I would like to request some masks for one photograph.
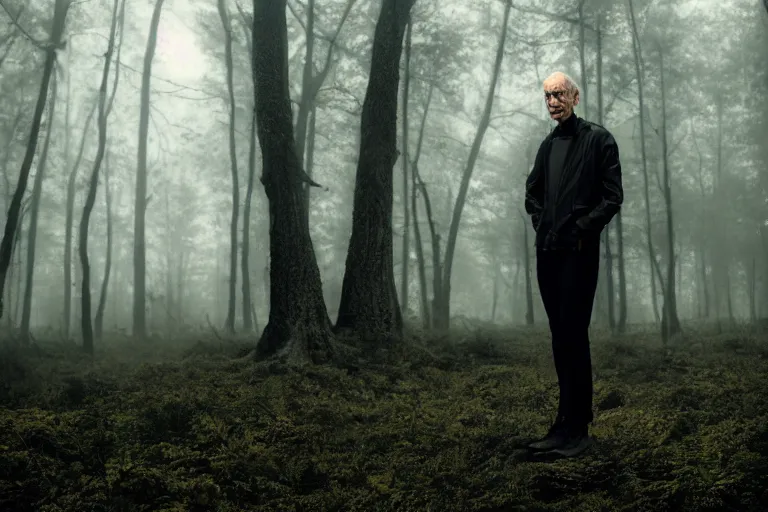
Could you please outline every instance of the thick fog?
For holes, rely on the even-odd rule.
[[[505,2],[417,1],[412,9],[399,68],[396,140],[396,153],[369,208],[381,208],[391,200],[391,264],[382,265],[384,282],[393,279],[405,324],[418,326],[439,323],[433,310],[448,288],[450,322],[516,325],[547,322],[537,289],[531,220],[524,210],[525,180],[540,142],[552,128],[542,93],[542,80],[557,70],[571,75],[581,88],[578,116],[608,128],[619,144],[625,199],[622,209],[605,230],[593,324],[625,330],[636,324],[658,325],[666,310],[683,321],[752,322],[768,314],[768,143],[768,11],[757,1],[514,2],[505,16]],[[270,315],[270,214],[261,178],[263,161],[254,110],[254,50],[252,3],[163,0],[144,2],[2,0],[0,35],[0,143],[2,211],[17,213],[6,217],[0,269],[4,285],[2,330],[16,339],[82,339],[84,256],[88,259],[89,307],[98,338],[105,333],[131,335],[140,321],[140,335],[164,336],[198,329],[261,333]],[[336,323],[348,258],[386,258],[387,243],[372,252],[348,256],[361,136],[361,116],[372,67],[371,52],[380,2],[363,0],[314,2],[287,1],[288,71],[296,158],[310,180],[308,225],[328,315]],[[370,223],[360,237],[390,236]],[[87,247],[83,245],[84,211],[87,218]],[[282,258],[303,258],[283,248]]]

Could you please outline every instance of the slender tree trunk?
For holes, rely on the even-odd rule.
[[[393,169],[397,159],[397,104],[400,60],[403,48],[403,38],[413,0],[383,0],[374,36],[370,75],[361,117],[361,140],[353,205],[353,220],[336,328],[354,333],[361,337],[386,339],[399,338],[402,334],[402,318],[394,281],[392,245]]]
[[[241,265],[242,267],[242,298],[243,327],[246,332],[251,332],[254,328],[252,312],[251,284],[249,267],[250,255],[250,227],[251,205],[256,163],[256,113],[254,108],[251,121],[251,135],[249,143],[249,147],[248,180],[243,215],[243,233]]]
[[[417,165],[412,167],[418,182],[418,189],[421,193],[424,199],[425,213],[428,224],[432,249],[431,251],[432,259],[433,295],[431,305],[431,317],[432,323],[429,325],[433,328],[437,328],[436,319],[440,314],[439,307],[439,299],[442,293],[442,263],[440,237],[435,224],[431,206],[431,202],[426,185],[420,176]]]
[[[626,332],[627,314],[626,279],[624,261],[623,230],[621,213],[619,212],[606,229],[606,280],[608,297],[609,321],[611,329],[615,329],[618,333]],[[598,114],[599,124],[604,124],[603,63],[603,47],[602,16],[598,16],[596,32],[597,40],[597,78]],[[614,266],[614,258],[610,242],[609,232],[611,223],[615,226],[617,248],[616,261],[618,269],[618,286],[619,290],[618,321],[615,317]]]
[[[412,21],[409,19],[406,30],[403,97],[402,112],[403,134],[402,146],[403,192],[403,212],[404,218],[402,248],[401,303],[403,309],[408,312],[409,284],[410,241],[409,189],[409,182],[408,169],[409,159],[408,146],[409,126],[408,109],[410,78],[410,66],[412,31]]]
[[[4,187],[4,211],[7,211],[12,197],[10,180],[8,176],[8,165],[11,154],[11,145],[15,137],[16,132],[22,116],[23,110],[19,108],[9,131],[9,136],[3,149],[2,164],[2,175]],[[9,267],[7,279],[12,284],[6,288],[6,306],[9,310],[14,306],[13,283],[15,271],[12,263]],[[6,317],[7,332],[11,332],[14,327],[14,315],[9,313]],[[14,254],[18,259],[18,245],[15,240],[11,250],[13,260]],[[16,233],[20,233],[20,228],[17,227]]]
[[[617,325],[615,313],[615,302],[614,279],[613,275],[614,269],[614,259],[612,251],[610,234],[612,225],[616,225],[613,218],[610,223],[606,226],[604,238],[605,240],[605,256],[606,260],[605,269],[605,277],[608,317],[609,326],[612,331],[616,331]],[[597,57],[596,61],[597,73],[597,123],[601,125],[605,125],[604,116],[604,105],[603,84],[602,63],[603,59],[602,52],[602,36],[601,23],[602,19],[598,16],[596,29],[597,47]]]
[[[138,341],[145,341],[147,337],[146,302],[146,245],[145,224],[147,204],[147,161],[149,117],[152,64],[156,48],[158,27],[164,0],[156,0],[151,20],[144,60],[141,90],[138,151],[135,201],[134,206],[134,212],[133,297],[133,336]]]
[[[415,154],[410,166],[412,183],[411,191],[411,195],[414,233],[417,256],[419,280],[422,322],[425,329],[429,329],[432,324],[431,317],[431,309],[429,304],[424,250],[418,215],[418,205],[417,200],[418,196],[420,179],[418,168],[426,125],[426,121],[432,99],[432,95],[434,88],[434,83],[430,82],[426,101],[421,119]]]
[[[667,273],[665,287],[664,314],[662,318],[662,338],[665,343],[673,336],[682,330],[678,316],[675,283],[675,245],[669,163],[666,107],[666,100],[664,58],[663,52],[659,49],[660,86],[661,90],[661,146],[664,181],[663,185],[666,215],[668,250],[667,259]]]
[[[64,330],[66,339],[69,339],[71,328],[72,310],[72,292],[73,288],[72,277],[72,253],[73,239],[74,209],[77,180],[77,172],[82,159],[89,129],[94,115],[98,106],[98,101],[94,101],[91,109],[86,119],[77,155],[69,173],[67,188],[65,219],[65,239],[64,262],[65,293],[64,312]],[[68,105],[71,101],[71,98],[68,94]]]
[[[495,322],[498,303],[500,271],[497,256],[497,249],[494,247],[492,255],[492,270],[493,274],[492,293],[492,301],[490,318],[491,324]]]
[[[526,310],[525,319],[526,325],[534,325],[534,307],[532,285],[532,267],[530,253],[529,229],[527,219],[523,216],[523,248],[524,246],[523,258],[525,277]]]
[[[19,221],[19,225],[16,232],[16,238],[14,243],[16,258],[15,281],[15,301],[12,303],[14,308],[13,313],[8,317],[12,317],[12,324],[16,325],[20,325],[20,306],[21,302],[20,298],[22,294],[22,272],[23,266],[22,262],[23,234],[23,221],[26,214],[26,209],[23,209]]]
[[[119,0],[115,0],[113,9],[111,25],[101,84],[99,91],[99,105],[98,124],[99,132],[97,152],[94,163],[80,225],[79,234],[79,254],[82,267],[81,314],[81,325],[83,340],[83,348],[86,353],[93,354],[94,347],[91,305],[90,274],[90,266],[88,254],[88,234],[91,213],[94,205],[98,186],[99,173],[106,149],[107,133],[107,90],[109,78],[109,73],[115,42],[118,14]]]
[[[170,203],[169,192],[170,184],[166,184],[164,194],[165,218],[165,241],[164,239],[166,267],[165,278],[165,318],[166,336],[170,338],[175,328],[173,311],[175,302],[174,297],[173,277],[174,273],[173,268],[173,253],[181,251],[179,245],[175,244],[172,227],[172,220],[170,212]]]
[[[589,106],[589,90],[587,77],[586,58],[586,36],[585,34],[586,28],[584,12],[584,5],[587,0],[579,0],[577,11],[578,13],[578,22],[579,34],[578,38],[579,52],[580,76],[581,77],[580,92],[581,102],[584,114],[583,115],[584,119],[589,119],[590,115]]]
[[[56,57],[56,49],[61,46],[67,14],[72,0],[55,0],[54,13],[49,43],[46,48],[46,55],[43,70],[43,74],[30,130],[30,134],[25,154],[20,171],[16,189],[9,208],[2,240],[0,244],[0,319],[3,313],[3,305],[2,301],[7,273],[11,262],[14,237],[19,221],[23,198],[26,190],[30,172],[36,150],[42,117],[45,108],[49,85]]]
[[[648,163],[646,149],[645,122],[644,84],[640,40],[634,13],[633,0],[628,0],[628,13],[632,29],[634,62],[638,87],[639,121],[640,135],[640,144],[644,192],[646,235],[649,260],[651,299],[657,324],[660,320],[655,276],[658,272],[655,251],[653,247],[650,196],[650,189],[648,171]]]
[[[105,152],[104,171],[105,204],[106,214],[106,250],[104,271],[94,323],[95,339],[99,341],[103,340],[103,324],[110,279],[112,264],[113,240],[113,228],[111,190],[109,180],[110,176],[109,153]],[[116,55],[115,78],[104,116],[108,118],[114,104],[120,75],[120,59],[124,32],[125,10],[126,0],[120,0],[120,12],[118,16],[118,28],[120,35]]]
[[[615,218],[617,242],[618,283],[619,293],[619,314],[617,328],[617,332],[622,333],[626,332],[628,318],[627,295],[627,288],[625,262],[624,244],[623,237],[623,218],[620,211]]]
[[[454,257],[460,222],[470,182],[485,134],[490,123],[491,114],[499,75],[504,55],[504,51],[507,35],[509,17],[512,4],[511,0],[507,0],[505,4],[501,30],[489,87],[486,98],[485,105],[463,174],[455,204],[447,238],[445,260],[443,271],[442,287],[441,294],[436,296],[439,308],[439,316],[434,319],[439,329],[448,329],[450,322],[450,312],[451,280]]]
[[[329,73],[335,42],[356,0],[348,0],[340,21],[333,36],[330,38],[329,45],[324,64],[316,75],[313,70],[315,66],[314,55],[315,30],[314,28],[315,18],[314,0],[309,0],[306,8],[307,12],[307,18],[305,26],[306,44],[305,58],[302,73],[302,89],[295,130],[296,147],[300,166],[305,169],[308,176],[312,177],[310,161],[314,145],[314,125],[316,121],[316,98]],[[304,190],[307,215],[307,223],[310,210],[309,202],[310,196],[310,184],[304,183]],[[308,129],[310,114],[312,119],[312,126]]]
[[[747,279],[747,289],[749,305],[749,313],[750,323],[753,324],[757,321],[757,312],[756,289],[756,271],[757,259],[753,256],[745,263]]]
[[[23,301],[20,337],[23,344],[28,344],[30,340],[30,328],[35,264],[36,241],[39,213],[41,202],[45,172],[48,159],[48,155],[53,127],[54,116],[57,97],[57,82],[55,74],[52,79],[51,92],[47,122],[46,134],[38,162],[37,171],[34,179],[32,195],[30,206],[30,219],[27,237],[27,255],[25,285]]]
[[[243,331],[252,332],[258,325],[252,298],[250,268],[250,219],[256,164],[257,128],[256,107],[254,103],[252,109],[249,145],[248,170],[248,179],[244,205],[242,229],[243,230],[242,241],[241,269],[242,277],[242,299]],[[247,18],[238,3],[243,23],[243,29],[247,45],[251,65],[250,67],[252,76],[254,71],[253,62],[253,50],[249,27],[247,23]]]
[[[294,143],[288,77],[288,43],[286,13],[286,0],[253,0],[253,44],[254,88],[258,134],[262,152],[263,171],[261,179],[269,202],[270,228],[270,259],[269,268],[270,298],[269,321],[257,345],[255,355],[259,357],[274,355],[285,356],[290,360],[322,362],[332,355],[330,322],[324,301],[320,275],[306,219],[305,196],[301,185],[309,179],[302,171]]]
[[[225,53],[226,75],[229,104],[229,145],[232,186],[232,210],[230,224],[230,265],[228,307],[225,328],[230,334],[235,332],[237,268],[238,238],[237,232],[239,213],[239,183],[236,142],[236,109],[233,78],[233,66],[232,35],[230,19],[226,5],[225,0],[218,0],[217,5],[219,14],[224,31],[225,43]]]
[[[95,338],[98,342],[102,340],[104,315],[105,311],[112,265],[113,237],[113,229],[111,191],[109,181],[109,154],[105,154],[104,180],[105,196],[106,222],[106,249],[104,273],[102,281],[97,309],[94,322]]]

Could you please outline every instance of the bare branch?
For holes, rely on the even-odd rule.
[[[307,29],[306,25],[299,14],[300,13],[297,13],[294,7],[290,1],[289,1],[287,2],[286,2],[289,9],[292,14],[304,31],[306,34],[307,30]]]
[[[27,6],[21,8],[16,16],[12,14],[5,4],[3,0],[0,0],[0,6],[8,15],[11,20],[12,24],[34,45],[38,48],[44,50],[51,44],[39,41],[33,37],[20,25],[18,21]]]

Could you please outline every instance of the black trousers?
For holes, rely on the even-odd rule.
[[[558,416],[568,424],[577,428],[587,425],[593,421],[592,406],[593,384],[589,334],[588,334],[598,277],[600,243],[589,243],[577,249],[537,250],[537,277],[541,295],[549,321],[554,362],[557,373],[560,393],[559,398]]]

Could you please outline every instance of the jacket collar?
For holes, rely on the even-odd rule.
[[[564,123],[558,125],[553,129],[552,134],[553,137],[562,136],[572,136],[577,132],[583,127],[584,123],[574,112],[569,117]]]

